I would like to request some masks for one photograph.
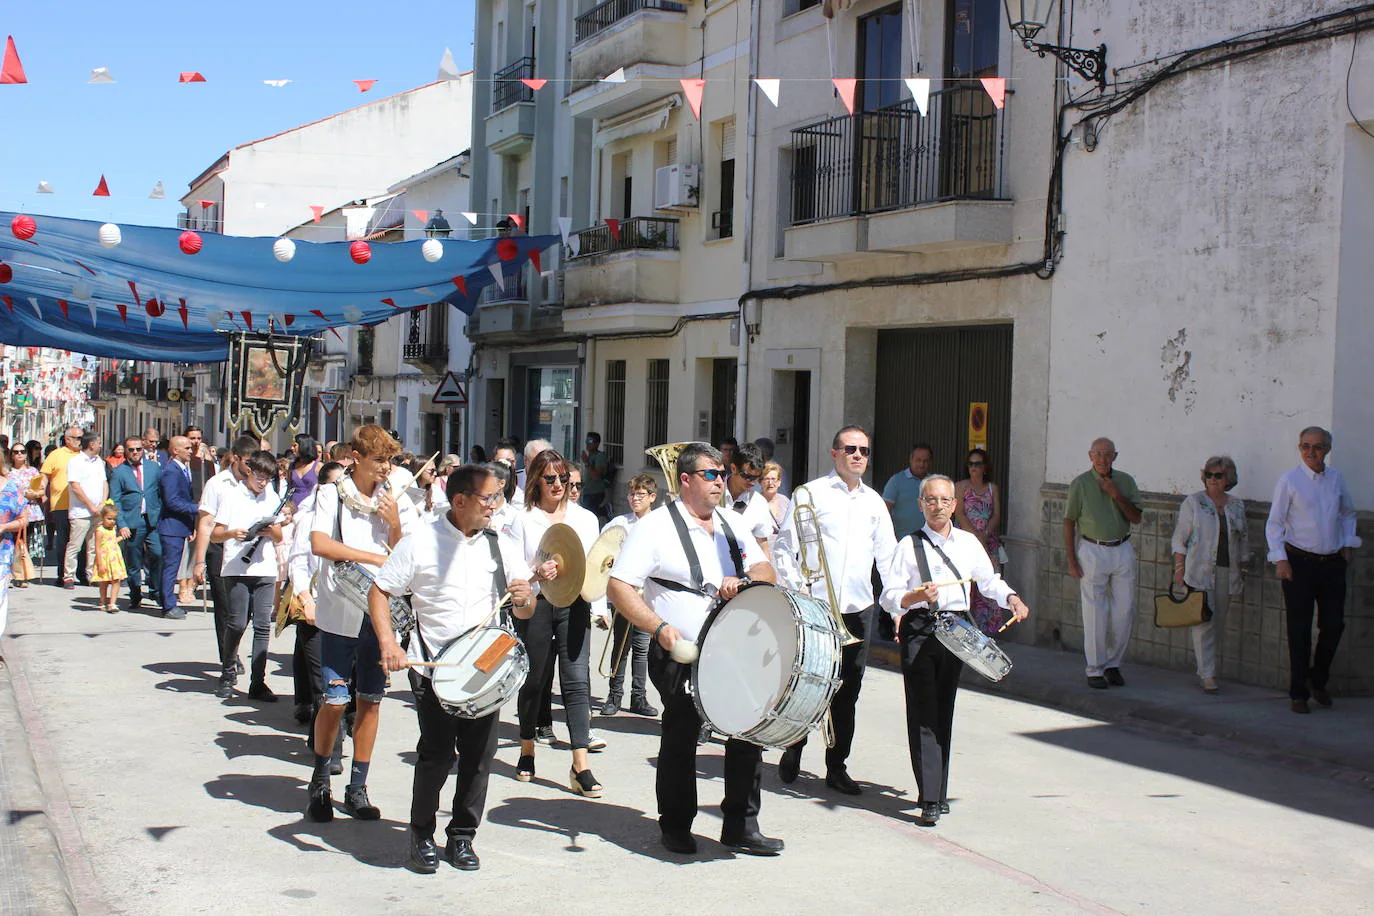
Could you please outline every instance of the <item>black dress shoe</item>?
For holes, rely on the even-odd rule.
[[[1107,678],[1099,675],[1100,676],[1091,676],[1087,677],[1087,682],[1090,687],[1094,689],[1108,689],[1109,685]]]
[[[480,869],[480,860],[473,847],[473,840],[468,837],[453,837],[448,840],[445,850],[445,859],[454,867],[460,870],[475,871]]]
[[[942,815],[946,815],[950,813],[950,807],[948,801],[943,801],[938,804],[939,813]]]
[[[142,599],[141,595],[135,594],[131,594],[129,600],[129,610],[137,610],[141,608],[142,604]]]
[[[1125,681],[1119,668],[1108,668],[1103,672],[1108,683],[1112,686],[1125,686]]]
[[[312,780],[309,785],[309,801],[307,809],[307,815],[310,820],[316,822],[328,822],[333,820],[334,812],[330,787],[328,780]]]
[[[274,692],[263,682],[258,682],[251,685],[248,692],[249,697],[255,700],[266,703],[275,703],[279,700]]]
[[[1290,706],[1292,712],[1300,714],[1310,714],[1310,708],[1306,699],[1296,699],[1291,701]]]
[[[695,854],[698,848],[696,838],[690,831],[661,829],[661,842],[664,848],[673,853],[685,855]]]
[[[233,696],[233,681],[232,677],[226,677],[222,676],[220,679],[215,691],[215,697],[223,699],[227,699]]]
[[[410,841],[410,849],[406,867],[411,871],[422,874],[432,874],[437,871],[440,859],[438,849],[432,837],[422,836],[411,830]]]
[[[799,774],[802,754],[802,749],[799,745],[785,749],[780,758],[778,765],[778,776],[783,783],[790,784],[796,780]]]
[[[862,794],[862,789],[848,774],[846,770],[832,770],[827,773],[825,780],[827,787],[846,795],[857,796]]]
[[[632,714],[648,717],[657,717],[660,711],[644,698],[632,701],[629,710]]]
[[[358,820],[379,820],[381,811],[369,801],[366,785],[351,785],[346,787],[344,801],[344,811],[351,817]]]
[[[1310,690],[1312,698],[1320,706],[1329,708],[1333,705],[1331,696],[1329,692],[1323,688],[1312,686]]]
[[[763,856],[776,856],[783,851],[785,844],[781,839],[767,837],[756,830],[748,833],[738,833],[723,831],[721,837],[721,843],[733,851],[750,855]]]
[[[917,823],[923,826],[933,827],[937,824],[941,813],[939,803],[927,803],[922,805],[921,812],[917,819]]]

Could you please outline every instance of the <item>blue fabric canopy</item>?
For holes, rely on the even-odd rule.
[[[352,261],[349,242],[295,242],[295,256],[285,263],[273,256],[273,238],[249,238],[200,233],[202,249],[192,256],[182,253],[178,229],[121,225],[122,242],[109,248],[99,241],[100,223],[35,215],[36,233],[26,241],[11,230],[16,214],[0,211],[0,282],[0,342],[14,345],[54,347],[97,356],[176,362],[212,362],[227,359],[228,342],[223,331],[272,329],[281,334],[312,335],[330,327],[380,322],[406,309],[443,302],[471,314],[484,287],[497,283],[489,265],[500,264],[503,276],[512,277],[534,253],[559,242],[558,236],[513,236],[508,239],[442,240],[443,256],[432,264],[421,255],[422,241],[371,244],[371,260],[361,265]]]

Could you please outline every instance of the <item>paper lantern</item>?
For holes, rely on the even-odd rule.
[[[110,223],[105,223],[100,226],[98,230],[98,241],[103,247],[110,248],[114,248],[121,244],[122,240],[122,234],[120,229],[117,225]]]
[[[279,238],[272,244],[272,251],[275,258],[279,261],[284,263],[291,261],[296,252],[296,246],[293,240],[285,238]]]
[[[11,224],[11,228],[14,235],[21,240],[30,240],[36,233],[36,223],[32,217],[24,214],[20,214],[15,216]]]
[[[13,277],[13,270],[9,265],[0,261],[0,283],[8,283],[12,281]]]
[[[421,252],[424,258],[427,262],[436,262],[442,258],[444,253],[442,243],[437,239],[427,239],[422,244]]]
[[[502,261],[511,261],[518,257],[519,251],[518,245],[513,239],[507,238],[503,238],[497,241],[495,248],[498,256]]]
[[[200,235],[193,231],[187,230],[180,234],[178,242],[181,251],[188,255],[195,255],[203,248],[203,241]]]
[[[358,264],[365,264],[369,262],[371,258],[371,249],[367,242],[358,240],[351,243],[349,247],[349,252],[353,261]]]
[[[165,304],[155,298],[150,298],[145,305],[148,316],[155,318],[160,317],[165,313]]]

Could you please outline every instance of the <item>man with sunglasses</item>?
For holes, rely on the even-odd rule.
[[[129,436],[124,442],[125,462],[112,470],[110,477],[110,497],[117,507],[120,544],[127,570],[129,586],[129,609],[136,610],[142,606],[144,579],[150,592],[155,592],[161,569],[161,542],[155,533],[163,511],[159,483],[162,469],[156,462],[147,458],[142,439],[137,436]]]
[[[61,444],[46,457],[39,471],[47,482],[46,496],[48,533],[47,556],[54,558],[56,584],[61,584],[67,588],[75,588],[75,581],[64,581],[62,571],[62,559],[65,555],[70,530],[69,519],[69,504],[70,496],[67,471],[71,459],[79,454],[82,432],[79,427],[72,426],[65,429]]]
[[[835,743],[826,750],[826,786],[843,794],[857,796],[863,791],[847,772],[847,759],[851,751],[855,725],[855,710],[865,672],[870,636],[875,626],[874,565],[886,588],[896,544],[891,516],[880,494],[862,481],[871,454],[870,439],[860,426],[845,426],[833,436],[831,452],[834,470],[794,491],[793,502],[774,542],[774,558],[781,580],[790,587],[828,602],[832,594],[849,632],[858,641],[841,648],[841,685],[829,707]],[[823,565],[811,545],[800,542],[795,521],[800,491],[804,490],[813,504],[826,560]],[[798,778],[806,738],[784,751],[778,765],[779,778],[787,784]],[[834,581],[827,583],[823,572],[807,582],[800,569],[817,570],[827,566]]]
[[[722,505],[741,517],[741,526],[748,529],[758,542],[766,557],[769,553],[768,541],[775,533],[776,526],[766,500],[756,487],[763,475],[764,460],[760,447],[751,442],[747,442],[733,449],[730,459],[730,474],[727,479]]]
[[[211,542],[210,533],[214,526],[214,519],[231,492],[243,485],[248,473],[245,462],[259,449],[257,436],[243,435],[233,442],[227,468],[217,473],[206,482],[201,494],[194,544],[193,581],[197,584],[208,584],[213,608],[217,651],[224,644],[226,623],[231,612],[228,585],[222,578],[224,543]],[[243,674],[242,664],[235,658],[235,675]]]

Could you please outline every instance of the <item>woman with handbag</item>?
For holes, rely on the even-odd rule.
[[[1230,599],[1241,594],[1243,569],[1249,550],[1244,502],[1228,494],[1238,481],[1236,465],[1229,456],[1213,456],[1207,460],[1202,469],[1203,490],[1190,495],[1182,502],[1172,539],[1174,584],[1205,593],[1211,618],[1191,628],[1198,675],[1204,692],[1216,693],[1216,635],[1223,627]]]
[[[17,444],[10,447],[6,456],[0,458],[0,469],[4,470],[6,478],[16,483],[27,502],[26,513],[28,525],[17,533],[13,569],[12,585],[17,588],[28,588],[29,580],[38,578],[28,545],[33,542],[41,546],[43,537],[41,525],[44,519],[41,503],[44,481],[37,468],[29,463],[27,447]]]

